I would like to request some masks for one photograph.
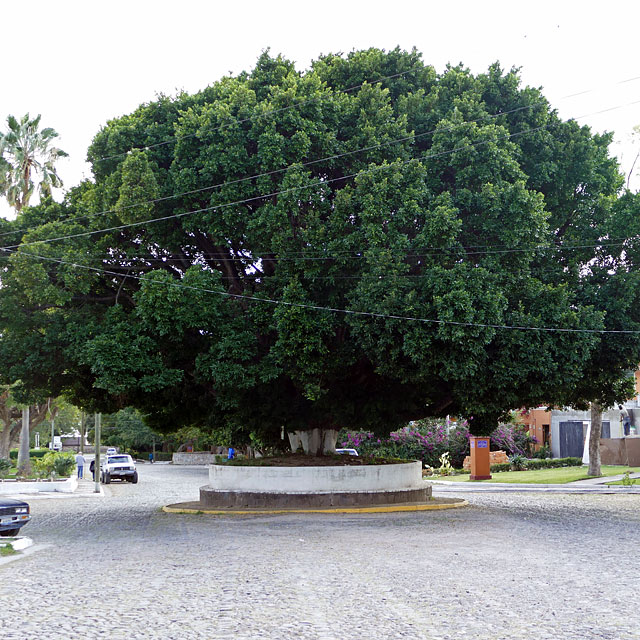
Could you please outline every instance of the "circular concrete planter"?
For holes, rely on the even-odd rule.
[[[381,465],[299,467],[276,467],[211,465],[209,469],[209,485],[200,488],[201,502],[210,507],[246,508],[269,507],[291,508],[372,505],[424,502],[431,497],[431,488],[422,481],[420,461],[404,463]]]

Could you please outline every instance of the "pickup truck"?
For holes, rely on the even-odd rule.
[[[31,518],[29,504],[23,501],[15,499],[0,497],[0,536],[14,536],[18,535],[20,528],[29,522]]]
[[[138,483],[138,474],[133,460],[131,456],[127,454],[119,454],[115,455],[109,455],[101,462],[100,479],[105,484],[109,484],[114,479],[118,479],[134,483]]]

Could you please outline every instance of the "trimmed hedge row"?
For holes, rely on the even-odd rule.
[[[577,457],[565,457],[567,458],[547,459],[528,459],[525,466],[527,470],[534,470],[550,468],[557,468],[575,466],[582,466],[582,459]],[[491,465],[490,470],[493,473],[502,472],[511,470],[511,463],[502,463]]]
[[[30,454],[30,458],[43,458],[46,454],[50,452],[50,449],[30,449],[29,456]],[[18,456],[18,449],[12,449],[9,453],[11,460],[17,460]]]

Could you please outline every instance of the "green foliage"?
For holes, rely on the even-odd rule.
[[[220,443],[278,445],[281,429],[344,428],[386,436],[414,420],[447,414],[473,416],[469,429],[476,435],[490,434],[513,407],[582,402],[592,397],[621,398],[628,392],[624,371],[640,360],[639,335],[505,330],[505,326],[640,330],[640,250],[633,242],[613,246],[602,238],[633,238],[640,230],[640,199],[631,193],[617,198],[623,180],[607,150],[610,138],[561,119],[536,88],[522,87],[516,70],[504,71],[496,64],[477,76],[460,65],[438,74],[414,51],[371,49],[322,57],[301,73],[291,61],[264,52],[251,72],[223,78],[197,94],[162,97],[108,123],[97,134],[88,152],[95,176],[69,192],[61,205],[47,200],[1,225],[22,247],[7,259],[0,296],[0,382],[16,382],[25,395],[64,396],[88,411],[115,413],[127,406],[139,410],[149,428],[162,432],[197,428]],[[391,454],[418,455],[418,437],[389,445]],[[457,467],[458,448],[450,459]]]
[[[50,144],[59,135],[51,128],[39,129],[41,115],[31,120],[28,113],[18,121],[13,115],[7,118],[8,129],[4,134],[0,133],[0,194],[5,196],[9,204],[18,212],[27,205],[37,186],[42,196],[50,196],[52,187],[62,187],[62,182],[58,176],[54,165],[58,159],[69,155]],[[38,183],[34,183],[34,174]]]
[[[116,446],[123,450],[152,450],[153,444],[162,442],[163,437],[155,432],[147,426],[142,415],[133,408],[125,408],[114,414],[102,416],[102,444],[109,446]]]
[[[635,483],[635,479],[631,478],[630,475],[631,472],[628,470],[624,472],[621,482],[623,486],[633,486]]]
[[[33,469],[35,474],[39,477],[46,478],[54,475],[57,477],[69,477],[75,466],[75,457],[73,453],[67,452],[47,452],[44,456],[33,461]]]
[[[29,457],[32,459],[42,458],[51,452],[47,449],[41,449],[29,449]],[[18,456],[18,449],[11,449],[9,453],[11,460],[17,460]]]
[[[528,468],[527,461],[526,457],[519,454],[515,454],[509,457],[509,463],[511,470],[516,471],[524,470]]]
[[[6,477],[13,466],[10,460],[4,458],[0,458],[0,478],[4,478]]]
[[[537,450],[532,452],[530,457],[533,458],[544,459],[552,457],[551,447],[548,445],[543,445]]]

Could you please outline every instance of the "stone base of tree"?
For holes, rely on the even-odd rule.
[[[423,503],[431,499],[432,491],[431,486],[395,491],[364,491],[342,492],[254,492],[217,490],[205,485],[200,490],[200,503],[203,507],[236,509],[241,508],[264,508],[293,509],[335,507],[357,507]]]
[[[368,506],[426,502],[431,498],[432,488],[422,480],[420,461],[393,464],[353,466],[298,466],[294,467],[274,466],[215,465],[209,467],[209,484],[200,489],[200,501],[205,507],[228,508],[290,508]]]

